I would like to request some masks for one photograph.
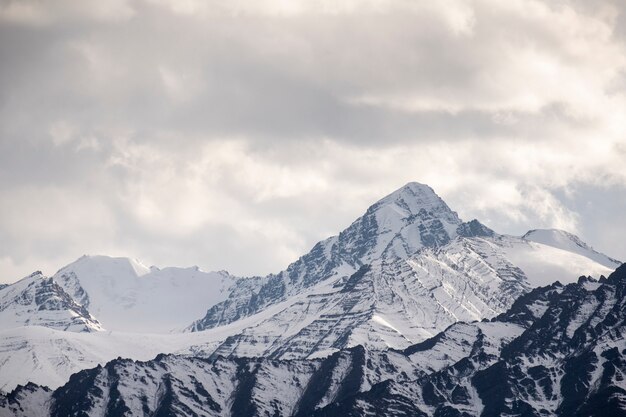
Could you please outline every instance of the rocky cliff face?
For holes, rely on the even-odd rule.
[[[497,350],[485,350],[484,336],[474,339],[470,354],[455,363],[412,382],[385,381],[366,392],[357,394],[349,400],[327,406],[313,414],[321,416],[358,415],[382,413],[386,415],[496,416],[507,415],[530,416],[626,416],[626,383],[623,376],[626,371],[626,341],[624,337],[626,312],[626,266],[622,266],[608,278],[597,282],[583,278],[578,283],[565,286],[558,284],[536,290],[518,300],[508,312],[495,319],[493,323],[507,323],[525,328],[523,332]],[[427,343],[404,351],[412,355],[428,353],[433,348]],[[390,414],[388,410],[397,410]]]

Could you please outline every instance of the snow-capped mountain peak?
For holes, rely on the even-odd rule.
[[[393,257],[405,258],[423,247],[436,247],[446,244],[457,234],[456,229],[463,223],[456,213],[450,209],[444,201],[427,185],[411,182],[370,206],[364,215],[358,219],[347,229],[339,235],[340,239],[346,237],[344,245],[347,250],[358,244],[361,263],[369,263],[381,258]]]
[[[206,273],[196,268],[149,268],[131,259],[100,256],[86,256],[63,268],[53,277],[52,282],[83,308],[87,308],[109,332],[97,332],[95,336],[30,326],[4,330],[0,338],[0,362],[9,364],[0,369],[19,369],[25,358],[34,358],[25,373],[34,376],[33,381],[63,381],[70,373],[121,355],[143,360],[158,352],[231,357],[261,356],[279,359],[320,358],[342,349],[359,345],[375,350],[391,348],[401,349],[425,339],[456,322],[489,318],[505,311],[516,298],[532,289],[558,280],[564,284],[575,282],[580,275],[608,275],[612,269],[594,260],[598,254],[585,245],[577,245],[578,251],[537,242],[537,232],[523,237],[500,235],[476,220],[464,223],[428,186],[410,183],[372,205],[364,214],[338,235],[324,240],[282,272],[262,277],[236,279],[225,273]],[[42,311],[31,309],[22,324],[49,324],[36,321]],[[0,387],[14,385],[18,376],[5,372]],[[184,328],[196,332],[171,335],[170,330]],[[14,284],[0,290],[0,295],[19,286]]]
[[[423,211],[431,213],[436,217],[443,221],[451,223],[461,223],[457,213],[451,210],[447,205],[435,192],[430,186],[416,182],[410,182],[383,198],[369,208],[368,211],[376,211],[389,209],[393,210],[403,218],[409,218],[417,215]]]
[[[582,274],[592,275],[609,272],[619,264],[597,263],[597,254],[590,251],[572,252],[565,248],[548,247],[525,238],[500,235],[478,221],[463,222],[430,187],[417,183],[409,183],[370,206],[364,214],[338,235],[317,244],[312,250],[279,274],[251,279],[241,279],[235,286],[228,299],[210,308],[205,316],[191,325],[188,329],[195,331],[217,327],[257,314],[265,324],[284,319],[266,318],[261,311],[305,292],[308,298],[306,302],[308,311],[318,310],[320,317],[344,317],[332,304],[341,305],[350,297],[349,310],[354,318],[358,306],[361,322],[369,321],[375,309],[395,311],[386,316],[394,329],[405,329],[386,338],[395,344],[404,339],[416,340],[454,321],[487,317],[505,309],[513,299],[533,287],[547,284],[546,277],[571,282]],[[360,282],[368,295],[327,293],[328,287],[339,288],[348,284],[363,265],[370,265],[372,270]],[[345,320],[332,326],[335,330],[351,335],[360,324]],[[258,346],[262,345],[251,333],[259,332],[257,328],[237,339],[236,346],[244,346],[244,339]],[[282,337],[289,325],[281,322],[278,337]],[[323,328],[300,330],[309,336]],[[358,330],[366,334],[371,327],[369,322]],[[296,316],[300,307],[283,310]],[[397,312],[392,299],[402,303]],[[310,341],[298,339],[298,343],[307,345]],[[309,348],[297,347],[299,354]],[[330,346],[341,342],[326,342]],[[321,302],[317,305],[318,290]],[[377,338],[371,335],[370,342]]]
[[[39,270],[15,283],[0,290],[0,328],[10,328],[28,325],[36,325],[49,327],[54,329],[70,331],[87,332],[102,330],[101,324],[82,305],[78,303],[60,286],[54,280],[43,275]]]
[[[433,248],[445,245],[458,235],[457,229],[463,225],[461,220],[429,186],[411,182],[370,206],[365,213],[339,234],[316,244],[311,251],[290,265],[282,272],[263,277],[241,279],[234,288],[228,300],[209,309],[205,318],[199,320],[189,327],[194,331],[232,322],[240,318],[254,314],[271,304],[283,300],[288,296],[296,294],[306,288],[310,288],[330,278],[335,279],[347,278],[362,266],[380,261],[390,263],[397,259],[405,259],[427,246]]]

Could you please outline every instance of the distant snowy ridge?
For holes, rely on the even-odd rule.
[[[588,245],[575,235],[565,231],[556,229],[535,229],[526,233],[522,238],[526,240],[550,246],[570,252],[579,254],[589,258],[609,268],[614,268],[620,265],[621,262],[598,252]]]
[[[122,331],[144,333],[165,333],[183,328],[214,304],[226,298],[235,278],[224,272],[205,272],[196,267],[186,268],[149,268],[130,258],[115,258],[104,256],[84,256],[59,270],[53,277],[45,277],[39,271],[13,284],[0,288],[0,330],[18,326],[37,325],[70,331],[89,331],[106,329],[110,331]],[[25,307],[28,300],[33,300],[30,308]],[[42,302],[45,294],[49,299],[47,303]],[[84,321],[85,327],[76,323]]]
[[[104,256],[84,256],[75,262],[59,270],[53,277],[55,281],[99,319],[108,330],[146,333],[167,332],[185,327],[192,320],[212,305],[225,299],[234,280],[227,272],[205,272],[196,267],[186,268],[149,268],[135,260],[127,258],[112,258]]]

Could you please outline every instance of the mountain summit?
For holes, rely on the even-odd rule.
[[[462,222],[456,213],[452,211],[442,199],[427,185],[411,182],[372,205],[361,218],[357,219],[350,227],[340,234],[337,244],[345,248],[358,247],[360,251],[358,259],[361,263],[366,263],[381,257],[405,257],[424,247],[434,247],[446,244],[457,234],[457,229]]]
[[[323,241],[281,273],[238,281],[227,299],[211,307],[205,316],[188,327],[192,331],[239,327],[216,348],[211,344],[194,346],[194,351],[209,355],[236,356],[268,356],[280,358],[297,358],[322,356],[347,347],[362,345],[375,349],[402,348],[430,337],[455,322],[477,320],[492,317],[506,310],[516,298],[537,286],[550,284],[553,280],[572,283],[581,275],[609,274],[620,263],[607,257],[600,259],[597,253],[587,246],[577,245],[575,250],[568,246],[536,242],[528,238],[500,235],[477,221],[463,222],[430,187],[417,183],[409,183],[369,207],[364,214],[338,235]],[[236,323],[251,323],[240,328]]]
[[[458,230],[466,229],[456,213],[427,185],[411,182],[380,200],[368,208],[365,213],[339,234],[316,244],[311,251],[290,265],[285,271],[267,276],[240,280],[228,299],[210,309],[205,317],[192,325],[190,329],[194,331],[201,330],[229,323],[258,312],[270,305],[326,280],[331,277],[348,277],[364,265],[382,261],[389,262],[395,259],[405,259],[425,247],[441,247],[458,235]]]
[[[430,186],[416,182],[410,182],[372,205],[367,211],[376,211],[388,207],[392,207],[400,214],[404,214],[403,218],[407,218],[418,215],[422,212],[427,212],[444,221],[451,224],[460,224],[461,222],[456,212],[452,211],[448,206],[435,192]]]

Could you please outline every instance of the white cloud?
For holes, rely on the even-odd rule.
[[[467,219],[477,217],[501,233],[521,233],[533,227],[560,227],[597,239],[626,258],[626,248],[613,234],[592,232],[605,222],[622,222],[618,203],[596,219],[580,189],[606,199],[609,192],[626,189],[626,133],[625,54],[624,4],[613,1],[583,2],[523,0],[423,1],[173,1],[158,0],[125,2],[5,2],[0,7],[0,90],[4,95],[0,114],[0,244],[0,273],[25,275],[35,269],[95,252],[137,257],[156,264],[199,264],[205,269],[225,269],[247,274],[277,271],[317,241],[344,228],[371,203],[408,181],[427,182]]]
[[[100,21],[116,21],[130,19],[135,13],[127,0],[110,0],[106,1],[90,0],[83,0],[79,2],[68,0],[48,0],[44,1],[28,0],[3,0],[0,4],[0,21],[37,26],[45,26],[58,23],[66,23],[73,20],[75,23],[85,19]]]
[[[49,133],[52,139],[53,143],[57,146],[61,146],[70,142],[74,139],[77,129],[74,125],[69,122],[64,120],[60,120],[51,125],[49,129]]]

